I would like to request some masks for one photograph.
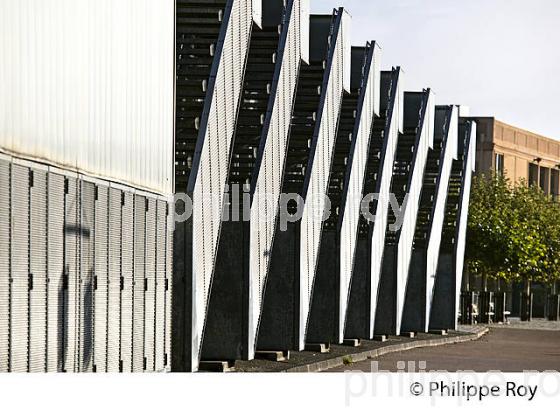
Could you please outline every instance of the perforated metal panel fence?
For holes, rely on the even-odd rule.
[[[55,169],[2,156],[0,160],[0,286],[0,372],[99,372],[164,371],[168,366],[169,344],[170,291],[166,281],[170,276],[171,227],[167,199]],[[146,271],[150,280],[144,281]]]

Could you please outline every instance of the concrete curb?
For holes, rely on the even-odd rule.
[[[456,336],[452,336],[444,338],[431,340],[420,340],[378,348],[373,350],[352,354],[341,356],[327,360],[294,367],[281,371],[284,372],[321,372],[336,367],[344,366],[344,361],[349,359],[354,363],[371,359],[387,354],[400,352],[423,347],[435,347],[445,345],[468,342],[476,340],[488,333],[489,328],[480,326],[471,330],[471,334]]]

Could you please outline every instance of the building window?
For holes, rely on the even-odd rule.
[[[504,174],[504,155],[502,154],[495,154],[495,170],[497,175],[503,176]]]
[[[550,193],[555,201],[558,201],[560,192],[559,193],[560,188],[559,183],[560,185],[560,171],[557,169],[551,169],[550,191]]]
[[[534,186],[538,186],[539,173],[539,169],[538,165],[530,163],[529,166],[528,179],[528,183],[530,187]]]
[[[548,195],[550,191],[549,189],[550,185],[549,186],[550,182],[549,180],[550,176],[550,169],[545,167],[540,167],[540,176],[539,185],[543,192]]]

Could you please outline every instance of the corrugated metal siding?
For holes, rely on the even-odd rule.
[[[157,201],[156,232],[156,279],[155,284],[156,288],[155,311],[155,369],[164,369],[165,339],[165,293],[166,247],[167,238],[166,231],[166,203],[162,201]]]
[[[108,331],[107,354],[107,372],[119,372],[120,368],[121,328],[121,240],[122,233],[121,228],[122,215],[121,202],[122,199],[120,190],[110,187],[109,192],[108,242],[109,246],[108,295]]]
[[[134,194],[127,192],[124,195],[124,203],[122,209],[122,273],[121,312],[121,356],[122,366],[121,370],[124,372],[132,372],[132,366],[133,326],[133,285],[134,241]]]
[[[169,208],[169,214],[166,219],[166,269],[165,276],[166,280],[165,305],[165,358],[164,363],[167,369],[171,369],[171,352],[172,318],[172,299],[173,291],[172,287],[173,281],[173,244],[174,218],[173,207],[170,203]]]
[[[30,270],[31,274],[30,299],[30,313],[29,326],[30,330],[29,363],[29,371],[34,372],[42,372],[46,371],[47,303],[47,179],[47,173],[43,171],[33,171],[33,184],[31,188],[30,219]]]
[[[94,319],[94,242],[95,234],[94,230],[95,212],[95,184],[88,182],[80,181],[81,187],[81,209],[79,229],[80,245],[80,294],[79,309],[80,313],[79,318],[80,322],[79,345],[79,371],[86,372],[91,372],[93,368]]]
[[[141,373],[144,369],[144,299],[145,295],[144,282],[146,247],[146,197],[136,195],[135,200],[135,209],[134,228],[135,232],[134,255],[133,317],[133,340],[132,363],[132,371]]]
[[[94,266],[95,271],[94,312],[94,327],[95,331],[94,350],[94,370],[98,372],[105,372],[107,368],[108,328],[108,269],[109,265],[108,252],[109,241],[108,232],[108,216],[109,202],[108,204],[109,193],[108,188],[104,186],[97,186],[97,200],[95,201],[94,246],[95,259]]]
[[[11,166],[7,161],[0,160],[0,215],[3,215],[0,219],[0,373],[9,371],[10,326],[10,250],[11,236],[10,238],[11,212],[10,208],[11,194],[10,182],[11,178]]]
[[[146,322],[152,324],[146,339],[151,339],[150,370],[165,370],[170,345],[167,337],[170,320],[170,292],[166,288],[166,278],[171,277],[170,264],[171,234],[166,201],[160,197],[150,199],[152,208],[148,230],[151,244],[146,254],[145,197],[122,187],[99,185],[84,177],[78,179],[71,173],[57,171],[20,160],[10,162],[0,160],[0,211],[4,217],[0,221],[0,286],[0,372],[37,372],[144,371],[144,330]],[[149,287],[152,297],[150,316],[145,318],[144,297],[144,268],[147,255],[152,271]],[[156,310],[156,267],[158,278],[158,297]],[[140,204],[137,212],[139,223],[135,222],[135,204]],[[134,279],[138,280],[138,292],[133,292]],[[157,365],[154,361],[154,350],[158,347]],[[133,351],[138,356],[133,369]],[[138,266],[139,277],[134,274],[134,267]],[[137,299],[139,306],[135,309],[134,304]]]
[[[103,177],[164,194],[173,193],[174,0],[97,0],[21,0],[3,2],[0,17],[0,48],[3,54],[0,69],[3,91],[0,95],[0,149]]]
[[[287,33],[286,42],[283,48],[276,53],[277,61],[281,68],[280,73],[272,89],[276,89],[276,93],[270,97],[273,102],[272,110],[268,112],[265,121],[266,126],[261,137],[265,142],[261,166],[255,189],[255,198],[251,210],[251,241],[250,266],[251,290],[256,293],[251,297],[252,305],[250,329],[250,349],[253,349],[261,311],[265,280],[267,276],[273,239],[276,227],[276,217],[278,213],[278,199],[280,195],[291,121],[297,86],[297,78],[302,58],[301,20],[310,16],[300,14],[301,1],[297,0],[289,3],[291,8],[286,15],[287,21],[285,29]]]
[[[144,359],[145,363],[144,368],[147,371],[154,371],[155,367],[155,319],[156,311],[155,307],[156,299],[156,209],[156,200],[149,198],[147,202],[148,209],[146,213],[146,249],[145,264],[146,268],[145,273],[145,309],[144,316],[145,320],[144,325],[145,332],[144,347]]]
[[[10,311],[11,315],[10,324],[11,339],[10,350],[11,372],[28,372],[28,359],[29,337],[28,327],[29,313],[29,216],[29,172],[27,168],[13,164],[12,168],[11,181],[12,186],[11,209],[12,216],[11,237],[11,306]]]
[[[80,298],[79,245],[79,235],[78,231],[79,215],[79,187],[77,179],[72,177],[66,177],[65,214],[65,218],[63,230],[64,244],[64,253],[65,277],[66,288],[64,292],[64,320],[66,324],[65,329],[66,332],[63,345],[65,361],[64,362],[64,370],[68,372],[79,372],[78,363],[79,303]]]
[[[63,278],[65,270],[64,259],[64,176],[49,172],[48,179],[48,224],[47,228],[48,252],[48,265],[47,326],[47,371],[52,372],[62,371],[64,358],[64,337],[66,330],[64,307],[65,291],[63,285]]]

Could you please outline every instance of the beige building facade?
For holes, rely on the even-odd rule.
[[[511,181],[525,180],[531,185],[538,185],[548,194],[558,198],[560,190],[560,142],[502,122],[492,117],[473,117],[477,123],[477,144],[476,173],[486,173],[490,171],[495,171],[508,177]]]

